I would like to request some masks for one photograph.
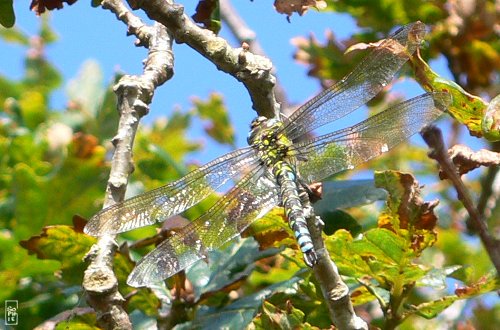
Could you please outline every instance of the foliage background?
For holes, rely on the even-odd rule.
[[[1,301],[15,299],[20,302],[20,328],[31,328],[65,310],[84,305],[79,299],[81,278],[85,267],[81,260],[94,240],[81,233],[81,222],[72,220],[75,214],[90,216],[100,209],[112,150],[109,142],[116,130],[117,116],[111,86],[119,76],[114,68],[117,62],[125,73],[139,72],[144,51],[132,48],[132,39],[123,37],[125,29],[110,13],[99,8],[88,9],[88,3],[78,2],[53,14],[54,18],[88,15],[85,24],[72,24],[53,30],[51,20],[40,20],[40,29],[33,36],[14,29],[2,30],[3,48],[10,50],[2,56],[0,83],[0,224],[0,265]],[[245,89],[182,44],[176,47],[176,75],[154,97],[152,112],[137,137],[134,156],[136,168],[128,193],[135,194],[182,176],[195,163],[202,163],[244,143],[248,124],[254,115]],[[293,14],[290,24],[268,4],[249,3],[239,8],[243,17],[260,22],[264,16],[269,24],[252,24],[275,65],[291,102],[301,102],[316,92],[318,77],[321,81],[338,79],[348,72],[355,61],[347,62],[336,44],[353,32],[368,31],[361,41],[377,39],[371,31],[357,29],[356,25],[385,33],[394,26],[417,20],[439,27],[448,26],[450,17],[444,2],[412,2],[411,9],[388,0],[383,6],[368,2],[329,3],[322,13],[308,12],[302,17]],[[419,262],[438,271],[439,278],[447,277],[437,285],[413,292],[407,299],[414,304],[435,300],[460,288],[484,285],[474,293],[490,292],[491,263],[478,241],[465,233],[463,212],[448,184],[438,182],[434,164],[425,158],[425,149],[416,148],[397,148],[394,153],[363,168],[412,170],[427,186],[424,191],[427,199],[440,198],[438,239],[435,245],[425,251]],[[210,323],[211,308],[230,305],[223,285],[238,283],[239,302],[264,312],[254,322],[257,327],[279,314],[274,308],[285,306],[289,300],[294,308],[287,316],[288,321],[297,318],[318,327],[327,327],[328,320],[312,311],[321,304],[321,294],[316,294],[314,281],[302,274],[295,263],[264,261],[242,271],[246,280],[244,287],[236,277],[217,278],[202,298],[194,279],[195,296],[183,301],[181,318],[167,322],[187,321],[196,313],[198,321]],[[430,38],[426,56],[439,59],[437,71],[446,77],[453,77],[470,91],[487,98],[498,94],[498,35],[471,34],[470,47],[458,47],[469,51],[455,58],[449,74],[443,68],[444,58],[437,56],[447,49],[437,30]],[[500,320],[500,308],[493,293],[456,303],[429,321],[415,315],[402,325],[406,328],[465,326],[486,329]],[[144,290],[130,298],[127,306],[135,322],[142,325],[159,318],[157,310],[158,300],[153,293]],[[482,141],[468,137],[466,132],[449,119],[443,123],[450,143],[462,142],[475,148],[488,145]],[[244,254],[250,262],[264,257],[251,243],[242,243],[222,254],[229,265]],[[370,294],[357,311],[374,325],[383,326],[383,316]],[[349,210],[365,231],[376,226],[375,209],[371,207]],[[487,12],[496,12],[494,1],[486,1],[469,17],[471,26],[476,27]],[[291,54],[272,44],[288,45],[290,35],[303,37],[294,41],[292,48],[300,62],[306,62],[311,78],[306,78],[303,66],[293,62]],[[268,305],[250,304],[252,295],[271,285],[275,294]],[[117,275],[123,280],[133,265],[124,252],[116,260]],[[476,196],[482,189],[479,170],[469,176],[469,185]],[[133,240],[155,234],[153,229],[147,228],[124,235],[126,239]],[[92,325],[96,322],[90,312],[73,317],[73,322]],[[98,64],[82,60],[104,51],[112,50],[108,56],[101,56]],[[17,3],[18,22],[23,22],[25,15],[35,16]],[[289,34],[283,36],[269,32],[269,26],[278,27]],[[76,34],[71,34],[66,48],[66,29],[86,36],[83,42]],[[339,40],[321,36],[328,26]],[[373,105],[378,109],[391,100],[386,96]],[[192,217],[206,210],[209,203],[191,211]],[[413,91],[414,85],[403,84],[395,90]],[[448,277],[449,267],[463,266]],[[12,69],[22,64],[24,69],[21,74]],[[122,291],[125,296],[132,291],[123,284]],[[315,37],[309,36],[307,30],[315,28]],[[197,93],[192,91],[196,85],[202,86]],[[292,287],[294,294],[283,295]],[[331,15],[337,10],[343,15]],[[119,40],[111,46],[111,39]]]

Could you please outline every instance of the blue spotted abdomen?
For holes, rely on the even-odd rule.
[[[296,182],[296,176],[291,166],[287,163],[283,161],[277,161],[272,168],[273,173],[277,179],[280,189],[280,193],[284,210],[290,226],[293,231],[301,250],[303,253],[306,264],[311,267],[317,262],[317,257],[316,255],[303,211],[301,200],[298,193],[298,188]]]

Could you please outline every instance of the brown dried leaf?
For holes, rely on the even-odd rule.
[[[322,9],[326,7],[326,2],[321,0],[275,0],[274,5],[277,12],[282,14],[286,14],[287,16],[291,16],[296,11],[301,17],[310,7],[314,7],[318,9]]]
[[[63,3],[65,2],[71,5],[77,1],[78,0],[32,0],[31,4],[30,5],[30,10],[31,10],[35,11],[36,15],[39,15],[45,12],[46,8],[47,10],[62,9],[63,7]]]
[[[456,145],[448,150],[448,153],[453,162],[457,167],[460,175],[465,174],[481,166],[491,166],[500,165],[500,154],[489,150],[483,149],[476,152],[464,145]]]

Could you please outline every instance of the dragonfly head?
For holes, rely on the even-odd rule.
[[[260,134],[262,130],[263,123],[267,121],[268,120],[267,118],[263,116],[259,116],[252,120],[251,124],[250,125],[250,131],[247,137],[247,141],[249,145],[253,145]]]

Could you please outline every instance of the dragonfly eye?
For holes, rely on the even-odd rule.
[[[263,125],[261,124],[267,120],[267,118],[262,116],[259,116],[252,120],[250,127],[251,130],[257,127]]]

